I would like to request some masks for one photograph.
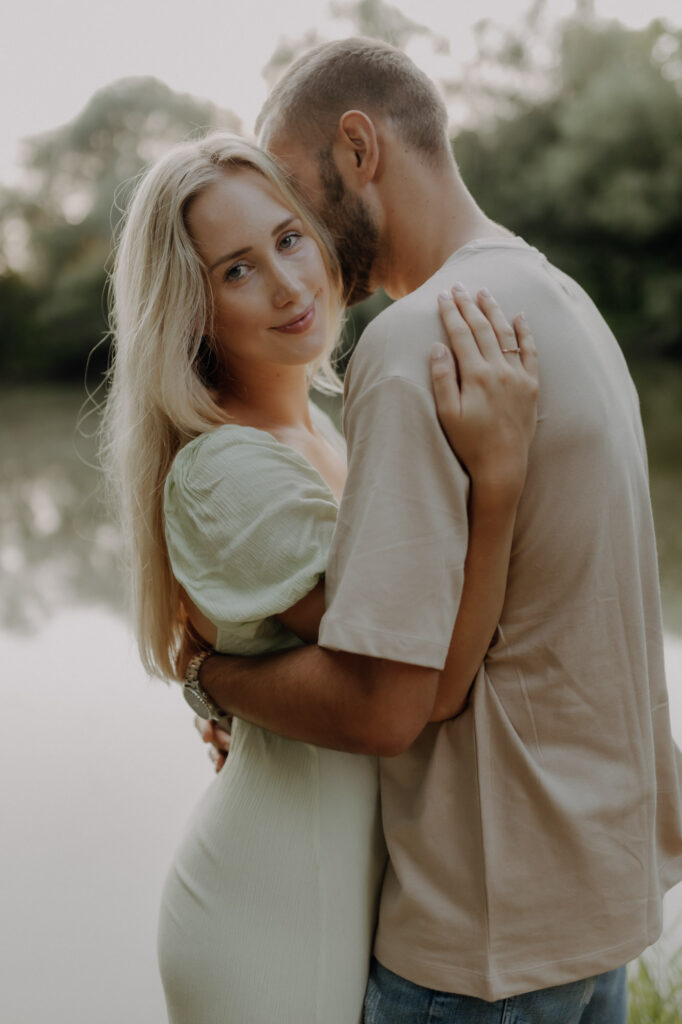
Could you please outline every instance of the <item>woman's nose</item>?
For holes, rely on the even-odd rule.
[[[280,266],[273,269],[272,290],[272,299],[274,304],[279,307],[284,306],[298,299],[302,291],[302,286],[297,274],[289,268]]]

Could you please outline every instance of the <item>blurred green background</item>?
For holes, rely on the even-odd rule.
[[[572,16],[561,20],[548,16],[548,3],[536,0],[513,26],[482,19],[475,28],[476,54],[464,64],[449,63],[440,84],[453,113],[453,148],[466,182],[485,211],[541,249],[587,289],[619,337],[639,388],[649,447],[667,626],[682,634],[682,533],[679,529],[680,455],[682,448],[682,30],[659,19],[640,30],[596,18],[592,3],[577,2]],[[0,190],[0,420],[7,441],[0,465],[3,486],[0,564],[5,571],[4,622],[17,624],[41,617],[51,593],[96,596],[115,605],[120,599],[115,567],[117,544],[102,508],[87,498],[97,491],[94,442],[100,387],[108,359],[106,280],[115,229],[133,182],[144,166],[176,141],[210,126],[242,127],[237,113],[173,90],[154,78],[125,78],[97,92],[73,121],[26,142],[20,184]],[[435,54],[449,51],[449,41],[379,0],[361,0],[331,7],[330,16],[344,19],[351,31],[382,38],[407,49],[417,38]],[[315,30],[278,46],[263,70],[270,84],[295,56],[322,37]],[[350,344],[387,300],[381,293],[351,312],[347,329]],[[83,430],[73,431],[86,388],[96,394]],[[47,591],[43,579],[51,563],[57,574]],[[52,446],[60,446],[65,458],[57,460]]]
[[[682,32],[659,20],[640,31],[615,22],[602,22],[578,8],[559,28],[541,16],[544,5],[536,2],[516,29],[480,21],[477,30],[478,57],[441,84],[461,128],[453,137],[454,150],[466,182],[487,212],[538,247],[585,286],[616,331],[630,359],[682,359]],[[0,373],[4,381],[82,380],[85,360],[106,331],[105,276],[115,228],[131,182],[147,162],[170,144],[207,125],[240,128],[239,116],[202,100],[176,93],[155,79],[125,78],[98,92],[72,122],[27,142],[21,186],[0,191]],[[343,7],[355,30],[405,46],[430,31],[377,0],[364,0]],[[280,47],[265,68],[270,80],[316,36]],[[91,370],[95,376],[106,366],[106,344],[94,349]]]

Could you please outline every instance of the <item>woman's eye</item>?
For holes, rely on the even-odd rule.
[[[231,267],[225,272],[224,279],[226,281],[238,281],[246,274],[246,266],[242,262]]]
[[[300,232],[294,231],[290,231],[285,234],[280,241],[280,248],[286,249],[290,249],[294,247],[300,239],[302,237]]]

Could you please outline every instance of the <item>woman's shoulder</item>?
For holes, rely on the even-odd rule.
[[[193,439],[177,455],[166,481],[164,497],[164,527],[172,571],[203,614],[218,627],[218,648],[236,653],[257,653],[270,647],[273,635],[280,636],[281,629],[268,627],[261,637],[261,622],[295,604],[316,585],[325,568],[336,516],[335,500],[317,472],[299,454],[260,429],[228,424]]]
[[[254,428],[235,423],[226,423],[195,437],[178,450],[173,463],[173,469],[181,468],[191,470],[213,462],[229,462],[238,457],[240,452],[246,449],[252,450],[268,446],[272,437],[265,432]]]
[[[316,469],[297,451],[262,429],[236,424],[224,424],[191,440],[176,455],[165,482],[164,502],[167,515],[171,515],[174,508],[204,504],[244,511],[262,506],[264,502],[275,506],[282,501],[288,502],[303,489],[309,498],[318,497],[327,500],[328,490]]]
[[[217,480],[236,477],[242,480],[246,477],[258,477],[266,471],[277,470],[288,462],[286,449],[273,436],[262,430],[237,424],[224,424],[209,432],[197,436],[177,452],[168,475],[167,487],[172,484],[201,489],[214,486]]]

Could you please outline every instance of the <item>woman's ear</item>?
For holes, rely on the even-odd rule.
[[[334,149],[334,157],[340,172],[347,182],[354,180],[361,186],[368,184],[375,179],[379,165],[379,140],[375,123],[367,114],[357,110],[346,111],[339,119],[337,137]]]

